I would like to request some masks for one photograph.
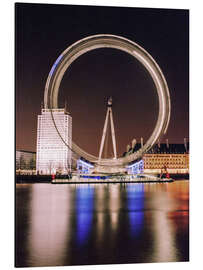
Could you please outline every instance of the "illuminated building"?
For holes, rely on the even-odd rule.
[[[157,144],[152,147],[147,153],[143,155],[142,159],[143,163],[143,170],[139,170],[140,166],[140,161],[135,161],[128,165],[127,169],[128,173],[142,173],[140,172],[149,173],[160,173],[165,172],[181,174],[189,174],[189,143],[179,144],[169,144],[167,140],[167,144]],[[124,155],[128,155],[140,149],[141,144],[137,143],[133,148],[130,148],[128,152],[124,153]]]
[[[189,173],[189,154],[185,153],[187,154],[146,154],[143,156],[144,166],[144,172],[157,173],[165,172],[167,169],[167,172],[172,173]]]
[[[72,147],[72,118],[68,112],[66,112],[66,109],[52,109],[53,117],[58,130],[66,144],[62,140],[57,131],[54,125],[50,109],[42,109],[41,113],[38,117],[37,138],[37,152],[36,167],[37,173],[42,174],[48,174],[59,173],[64,174],[69,172],[71,168],[72,152],[67,146]]]

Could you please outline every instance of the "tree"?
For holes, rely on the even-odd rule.
[[[29,162],[29,169],[33,170],[36,169],[36,163],[34,159],[35,158],[31,158]]]
[[[16,159],[16,170],[19,170],[20,168],[20,160],[18,159]]]
[[[48,164],[47,168],[48,166],[49,174],[51,174],[53,173],[53,165],[54,165],[53,161],[49,160]]]
[[[23,155],[21,155],[19,159],[19,169],[26,169],[26,163]]]
[[[62,174],[63,168],[61,163],[58,163],[57,169],[57,173],[60,174]]]

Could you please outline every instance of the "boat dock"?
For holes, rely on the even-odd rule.
[[[143,177],[121,176],[117,177],[113,177],[97,176],[79,175],[81,176],[74,176],[70,179],[56,178],[51,181],[52,184],[92,184],[111,183],[158,183],[173,182],[174,180],[170,178],[163,178],[163,179],[156,177],[146,177],[148,176]]]

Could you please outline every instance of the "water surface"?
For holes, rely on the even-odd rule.
[[[189,261],[189,181],[177,181],[172,183],[100,184],[16,184],[16,266],[59,266],[93,264],[167,262]]]

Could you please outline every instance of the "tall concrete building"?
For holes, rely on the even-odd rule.
[[[55,123],[59,132],[63,139],[62,140],[57,131],[54,125],[50,109],[41,109],[41,115],[38,116],[37,137],[37,146],[36,165],[36,169],[39,174],[50,174],[57,173],[66,174],[71,168],[72,152],[67,146],[67,145],[72,149],[72,118],[70,114],[64,109],[53,109],[52,112]],[[65,140],[66,144],[62,141]]]

